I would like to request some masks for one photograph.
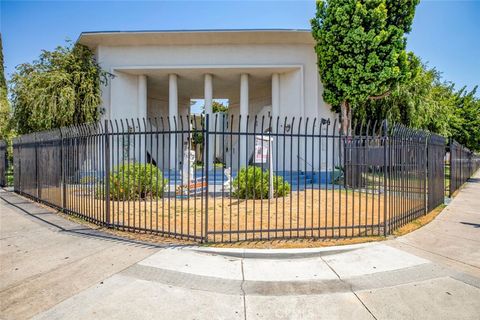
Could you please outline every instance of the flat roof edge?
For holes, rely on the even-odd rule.
[[[114,30],[92,31],[84,31],[79,35],[86,34],[98,34],[121,33],[184,33],[207,32],[270,32],[280,31],[301,32],[311,32],[311,29],[307,29],[279,28],[251,29],[245,28],[247,29],[170,29],[148,30]]]
[[[112,35],[112,36],[119,35],[132,35],[137,34],[141,35],[156,34],[185,34],[206,33],[204,34],[213,33],[270,33],[268,32],[277,33],[275,32],[283,33],[309,33],[312,31],[309,29],[302,29],[280,28],[268,28],[264,29],[183,29],[161,30],[128,30],[124,31],[120,30],[94,31],[87,31],[81,32],[79,36],[75,42],[80,43],[84,37],[98,36],[105,35],[105,36]]]

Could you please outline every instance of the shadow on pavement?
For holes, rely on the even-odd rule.
[[[480,228],[480,224],[475,223],[463,222],[459,222],[462,224],[471,226],[475,228]]]
[[[21,211],[27,215],[59,230],[59,232],[63,232],[82,237],[101,239],[101,240],[117,242],[141,247],[160,248],[169,248],[190,247],[195,246],[190,244],[159,244],[129,239],[122,237],[109,234],[98,229],[94,229],[77,224],[74,222],[66,220],[59,216],[54,212],[40,206],[34,202],[30,202],[11,191],[4,189],[0,189],[0,199],[4,201],[7,204]]]

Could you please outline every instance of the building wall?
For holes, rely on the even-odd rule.
[[[191,68],[205,68],[205,72],[215,73],[213,66],[226,68],[252,66],[264,67],[268,66],[275,67],[290,66],[290,70],[280,72],[280,120],[285,117],[298,119],[307,117],[329,118],[333,120],[336,116],[322,98],[323,89],[317,70],[317,57],[311,45],[211,45],[177,46],[98,46],[97,51],[98,60],[102,68],[113,73],[115,77],[102,93],[105,116],[111,119],[120,118],[135,118],[143,114],[138,105],[138,75],[129,74],[127,69],[140,69],[176,67]],[[249,128],[253,128],[253,117],[265,107],[271,105],[271,87],[266,87],[255,91],[251,88],[249,111],[251,118]],[[147,101],[148,107],[147,116],[168,115],[168,97],[155,97],[149,96]],[[298,151],[290,162],[288,155],[280,151],[279,158],[287,157],[286,166],[308,170],[305,161],[297,159],[297,154],[311,163],[310,156],[304,156],[304,141],[298,141]],[[190,106],[188,100],[179,98],[179,116],[188,114]],[[230,114],[237,116],[239,109],[239,101],[230,100]],[[322,159],[321,164],[313,163],[314,169],[325,168],[325,159]],[[147,145],[156,145],[158,141],[146,141]],[[159,142],[159,147],[162,151],[166,146]],[[283,124],[278,130],[283,133]],[[183,95],[179,87],[179,96]],[[155,155],[158,151],[151,149]],[[329,145],[330,153],[333,145]],[[253,147],[253,141],[249,144]]]
[[[97,50],[98,60],[101,66],[115,75],[109,86],[103,90],[103,106],[107,111],[108,117],[116,117],[123,114],[131,114],[135,99],[132,98],[136,89],[134,85],[134,76],[122,75],[116,68],[136,67],[154,67],[181,66],[203,67],[224,65],[225,66],[268,66],[296,65],[300,68],[293,71],[285,72],[280,75],[280,103],[281,117],[287,116],[330,117],[334,116],[321,98],[322,86],[319,80],[316,62],[316,54],[310,45],[197,45],[189,46],[99,46]]]

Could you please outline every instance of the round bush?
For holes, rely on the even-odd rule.
[[[110,198],[113,200],[129,200],[142,199],[148,197],[161,197],[168,183],[168,179],[164,179],[161,171],[155,166],[151,164],[133,163],[125,163],[114,168],[114,172],[110,175]]]
[[[232,186],[234,190],[234,196],[244,199],[267,199],[269,191],[269,171],[263,172],[260,167],[250,166],[247,168],[242,168],[232,182]],[[290,187],[289,183],[284,181],[282,177],[274,175],[273,180],[274,197],[282,197],[290,192]]]
[[[98,181],[97,180],[95,176],[85,176],[80,179],[80,184],[85,184],[87,185],[94,184]]]

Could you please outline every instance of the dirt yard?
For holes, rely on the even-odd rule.
[[[230,197],[226,194],[222,197],[209,196],[206,204],[205,197],[192,197],[181,199],[173,197],[151,198],[134,201],[110,201],[110,220],[113,225],[121,230],[163,234],[191,240],[200,240],[205,234],[204,220],[208,218],[208,240],[215,242],[253,240],[263,240],[279,238],[324,238],[383,235],[384,209],[384,193],[346,190],[324,188],[293,192],[282,198],[255,200],[247,200]],[[96,187],[89,185],[69,185],[66,190],[66,207],[72,212],[77,212],[91,221],[106,221],[106,202],[97,197]],[[424,198],[406,193],[404,198],[397,194],[388,203],[388,213],[400,218],[400,225],[411,220],[407,213],[422,207]],[[61,189],[57,187],[42,188],[42,198],[61,207]],[[208,217],[204,214],[208,206]]]
[[[247,200],[228,197],[194,197],[183,199],[171,197],[130,201],[110,201],[111,222],[121,229],[155,232],[188,237],[203,237],[205,233],[203,221],[208,218],[209,241],[238,241],[256,239],[318,237],[341,237],[378,235],[382,233],[384,212],[384,193],[368,193],[355,191],[315,189],[308,189],[304,191],[294,192],[283,198],[256,200]],[[105,216],[105,202],[93,197],[88,188],[78,189],[68,189],[67,207],[76,212],[88,212],[87,216],[101,221]],[[208,206],[208,217],[204,213]]]

